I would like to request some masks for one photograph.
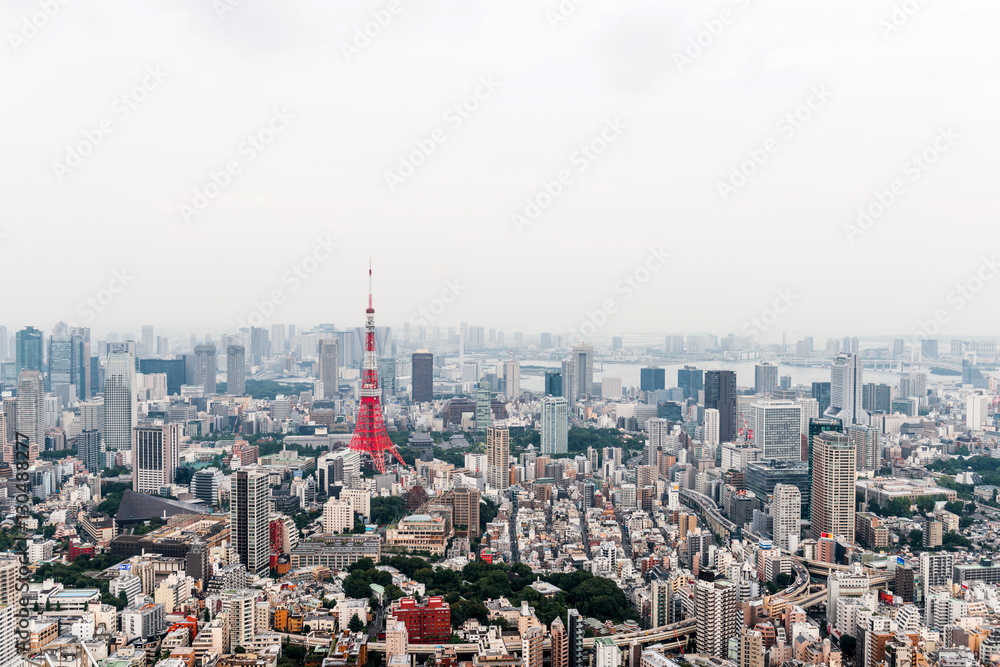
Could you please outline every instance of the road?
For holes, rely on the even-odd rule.
[[[516,498],[511,499],[512,509],[509,528],[511,539],[511,564],[515,564],[520,562],[520,559],[518,543],[517,520],[518,504]]]

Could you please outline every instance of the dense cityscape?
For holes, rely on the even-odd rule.
[[[767,345],[737,334],[598,338],[461,327],[378,326],[370,293],[364,327],[253,325],[225,335],[160,335],[154,327],[96,338],[89,329],[60,323],[50,331],[0,328],[4,528],[0,569],[0,665],[17,666],[24,658],[71,667],[222,667],[319,666],[680,667],[697,666],[968,667],[1000,661],[1000,564],[993,561],[1000,528],[997,352],[995,339],[809,338]]]
[[[1000,333],[994,313],[1000,265],[991,243],[1000,206],[996,177],[1000,2],[989,0],[698,1],[238,0],[4,0],[0,144],[0,667],[1000,667]]]

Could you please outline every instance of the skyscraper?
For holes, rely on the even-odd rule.
[[[391,357],[381,357],[377,360],[380,385],[382,392],[381,398],[383,405],[389,397],[395,396],[396,388],[396,366],[395,359]]]
[[[778,366],[770,363],[766,362],[755,366],[755,393],[759,395],[770,395],[778,386]]]
[[[698,579],[695,583],[695,606],[697,649],[699,653],[720,658],[728,656],[728,640],[738,634],[740,625],[737,614],[737,588],[727,579],[711,579],[713,573],[709,571],[704,573],[708,578]]]
[[[160,494],[161,488],[174,483],[176,470],[179,463],[179,454],[180,442],[183,432],[183,425],[178,422],[167,423],[155,422],[137,425],[133,430],[133,441],[132,454],[133,470],[132,474],[133,492],[148,494]]]
[[[109,352],[105,371],[104,402],[105,427],[104,432],[106,450],[113,452],[130,450],[132,445],[132,428],[137,422],[137,409],[135,385],[135,369],[133,359],[130,353],[122,350]]]
[[[260,575],[266,574],[269,564],[269,495],[268,474],[262,471],[240,469],[232,478],[231,538],[239,559],[246,567],[248,572]]]
[[[720,434],[719,413],[718,409],[708,408],[704,412],[704,423],[703,438],[706,446],[717,447],[720,445]]]
[[[141,329],[141,333],[142,351],[145,356],[150,356],[156,353],[156,338],[153,326],[149,325],[143,325]]]
[[[585,667],[584,656],[584,642],[585,634],[584,619],[577,609],[567,609],[567,629],[569,656],[569,667]]]
[[[562,375],[560,371],[556,371],[546,371],[544,378],[544,394],[547,396],[563,396],[563,390]]]
[[[505,362],[504,367],[505,395],[508,401],[517,400],[520,396],[520,364],[513,359],[513,354],[511,358]]]
[[[874,470],[879,467],[881,460],[880,433],[878,429],[867,426],[855,424],[847,429],[848,440],[855,446],[856,456],[856,467],[860,470]]]
[[[562,388],[562,395],[571,406],[579,399],[578,391],[577,368],[576,362],[572,356],[563,360],[561,364]]]
[[[799,489],[793,485],[780,483],[775,485],[772,500],[773,533],[775,546],[787,553],[795,553],[800,539],[800,523],[802,499]]]
[[[856,449],[845,434],[828,431],[816,435],[813,440],[812,457],[811,521],[813,537],[818,539],[823,533],[844,536],[848,542],[853,542],[855,533],[856,471]]]
[[[541,400],[541,453],[546,454],[565,454],[568,450],[568,403],[564,397],[546,396]]]
[[[25,369],[19,372],[17,390],[17,416],[16,431],[28,437],[29,445],[29,462],[34,462],[39,452],[45,449],[45,397],[42,374],[36,370]]]
[[[100,473],[105,467],[105,462],[101,440],[101,432],[95,429],[84,429],[77,438],[78,457],[83,463],[88,471],[94,474]]]
[[[89,394],[89,341],[86,341],[82,332],[87,330],[74,329],[74,333],[57,334],[49,337],[49,351],[48,362],[49,384],[50,391],[57,392],[57,385],[68,385],[71,389],[72,398],[81,400],[86,399]]]
[[[245,349],[243,345],[229,345],[227,348],[227,394],[235,396],[241,396],[245,395]]]
[[[322,382],[323,390],[323,398],[331,398],[337,395],[339,390],[339,365],[340,361],[339,338],[322,338],[318,344],[318,360],[319,364],[318,379]]]
[[[272,324],[271,329],[271,344],[272,352],[277,355],[284,353],[286,349],[286,326],[283,324]]]
[[[977,393],[968,396],[966,402],[966,424],[967,428],[973,431],[978,431],[982,429],[987,420],[988,412],[989,398],[983,394]]]
[[[812,382],[811,397],[817,400],[819,407],[819,414],[823,415],[830,406],[831,394],[831,382]]]
[[[860,358],[854,354],[840,353],[836,358],[831,366],[831,403],[824,416],[840,418],[846,425],[857,424],[868,424],[868,416],[862,407],[863,369]]]
[[[704,371],[686,364],[683,368],[678,370],[678,387],[682,390],[685,399],[697,399],[700,391],[704,389]]]
[[[767,460],[772,459],[790,461],[799,461],[801,457],[801,406],[793,401],[764,400],[751,405],[751,412],[748,423],[753,430],[753,445],[761,450],[761,458]]]
[[[475,424],[476,430],[482,431],[489,427],[491,423],[492,413],[492,407],[491,402],[492,398],[490,382],[478,382],[476,385],[476,401]]]
[[[250,341],[252,365],[257,366],[261,365],[265,359],[269,358],[271,354],[268,332],[265,328],[251,327],[251,332]]]
[[[593,395],[593,371],[594,353],[591,345],[581,343],[572,347],[572,352],[577,373],[577,386],[576,390],[577,398]]]
[[[724,370],[722,371],[706,371],[705,376],[705,407],[719,411],[719,438],[721,442],[732,442],[736,435],[737,416],[736,411],[736,372]]]
[[[809,477],[811,480],[813,476],[813,454],[815,437],[821,433],[828,432],[844,433],[844,427],[843,423],[840,419],[832,418],[816,418],[809,421],[807,437],[808,449]],[[805,515],[810,517],[811,515],[811,497],[807,508],[810,512]]]
[[[508,428],[504,426],[491,426],[486,429],[487,433],[487,482],[492,488],[502,490],[509,488],[510,472],[510,437]]]
[[[652,391],[665,389],[665,369],[654,367],[646,367],[640,369],[640,391]]]
[[[17,332],[15,338],[15,349],[16,369],[17,375],[24,369],[41,371],[43,367],[43,333],[33,327],[29,326]]]
[[[433,401],[433,354],[426,350],[421,350],[412,354],[411,371],[412,394],[411,399],[413,403],[424,403]]]
[[[195,384],[202,386],[204,393],[207,395],[216,394],[217,385],[217,370],[216,347],[214,343],[196,345],[194,349],[195,359]]]

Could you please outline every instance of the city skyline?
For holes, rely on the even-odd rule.
[[[0,8],[6,36],[0,76],[12,101],[1,106],[0,223],[0,589],[0,667],[302,667],[1000,667],[1000,337],[992,307],[1000,296],[1000,262],[991,242],[1000,198],[994,185],[1000,4],[994,0],[807,3],[791,0],[585,2],[573,0],[315,2],[6,0]]]

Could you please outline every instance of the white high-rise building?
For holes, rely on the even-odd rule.
[[[541,454],[565,454],[568,450],[568,403],[566,399],[560,396],[545,396],[541,402]]]
[[[670,425],[669,420],[661,418],[651,418],[646,421],[645,425],[645,429],[647,433],[647,443],[654,449],[664,447],[670,442]]]
[[[871,583],[869,575],[862,572],[860,566],[856,566],[852,571],[835,571],[828,577],[827,598],[827,620],[831,623],[836,622],[839,599],[846,597],[862,597],[870,591]]]
[[[229,625],[229,643],[231,648],[245,647],[251,643],[255,634],[256,625],[255,618],[256,600],[259,592],[251,589],[225,591],[223,594],[224,608],[228,613]]]
[[[495,489],[504,490],[510,487],[510,441],[509,429],[504,426],[489,426],[487,430],[487,481],[489,486]]]
[[[487,472],[488,458],[487,454],[465,453],[464,456],[465,467],[471,472],[485,475]]]
[[[13,604],[9,604],[0,607],[0,665],[6,666],[18,657],[17,644],[19,638],[16,632],[17,621],[15,615],[17,610],[17,606]]]
[[[932,588],[940,586],[949,587],[952,583],[954,560],[954,553],[937,553],[921,552],[920,557],[920,571],[924,600],[928,599]]]
[[[323,527],[324,533],[341,533],[353,529],[354,523],[354,514],[352,504],[346,500],[331,498],[325,503],[323,511]]]
[[[635,509],[637,506],[637,488],[635,484],[628,483],[622,484],[618,492],[619,502],[619,507],[623,509]]]
[[[761,401],[751,405],[750,424],[753,431],[753,444],[761,450],[761,459],[768,460],[800,461],[801,457],[801,407],[795,401]]]
[[[269,532],[270,510],[268,473],[252,469],[240,469],[232,476],[231,526],[232,541],[239,559],[246,567],[248,572],[263,575],[267,573],[269,565]]]
[[[862,408],[863,398],[863,366],[857,354],[840,353],[836,358],[831,366],[831,400],[830,407],[825,411],[825,416],[840,418],[846,427],[852,424],[868,424],[869,420],[868,413]]]
[[[271,341],[273,354],[280,355],[285,351],[286,335],[286,324],[272,324],[271,329]]]
[[[787,553],[795,553],[800,539],[801,494],[798,488],[792,484],[775,484],[772,500],[773,529],[774,543],[778,548]]]
[[[622,398],[622,379],[619,377],[608,377],[606,376],[602,378],[601,388],[602,394],[602,398],[612,400],[618,400]]]
[[[505,396],[509,402],[515,400],[520,397],[520,364],[512,358],[504,363]]]
[[[796,401],[800,405],[801,411],[800,434],[808,436],[809,430],[809,423],[810,419],[815,419],[819,417],[819,403],[817,399],[813,398],[801,398]]]
[[[137,422],[137,406],[135,386],[135,367],[133,355],[127,351],[113,351],[109,353],[105,374],[104,401],[104,415],[105,423],[104,436],[107,451],[126,451],[132,448],[132,430]]]
[[[720,414],[718,409],[710,408],[704,410],[704,441],[706,446],[719,447],[719,422]]]
[[[617,646],[613,639],[607,637],[595,638],[594,648],[595,646],[595,667],[621,667],[622,663],[621,655],[621,651]]]
[[[183,434],[183,425],[178,422],[164,424],[159,421],[153,423],[137,425],[133,430],[132,462],[133,466],[132,480],[134,492],[146,494],[159,494],[162,488],[174,483],[176,470],[179,464],[179,455],[180,441]]]
[[[121,629],[130,641],[137,638],[146,641],[160,634],[166,629],[165,612],[164,605],[152,602],[152,599],[146,596],[139,596],[136,600],[123,610],[121,614]]]
[[[982,429],[987,420],[989,401],[988,397],[979,393],[968,396],[967,400],[966,409],[966,424],[969,429],[975,431],[983,430]]]
[[[679,484],[675,483],[669,483],[667,490],[667,510],[672,511],[681,509],[679,491]]]

